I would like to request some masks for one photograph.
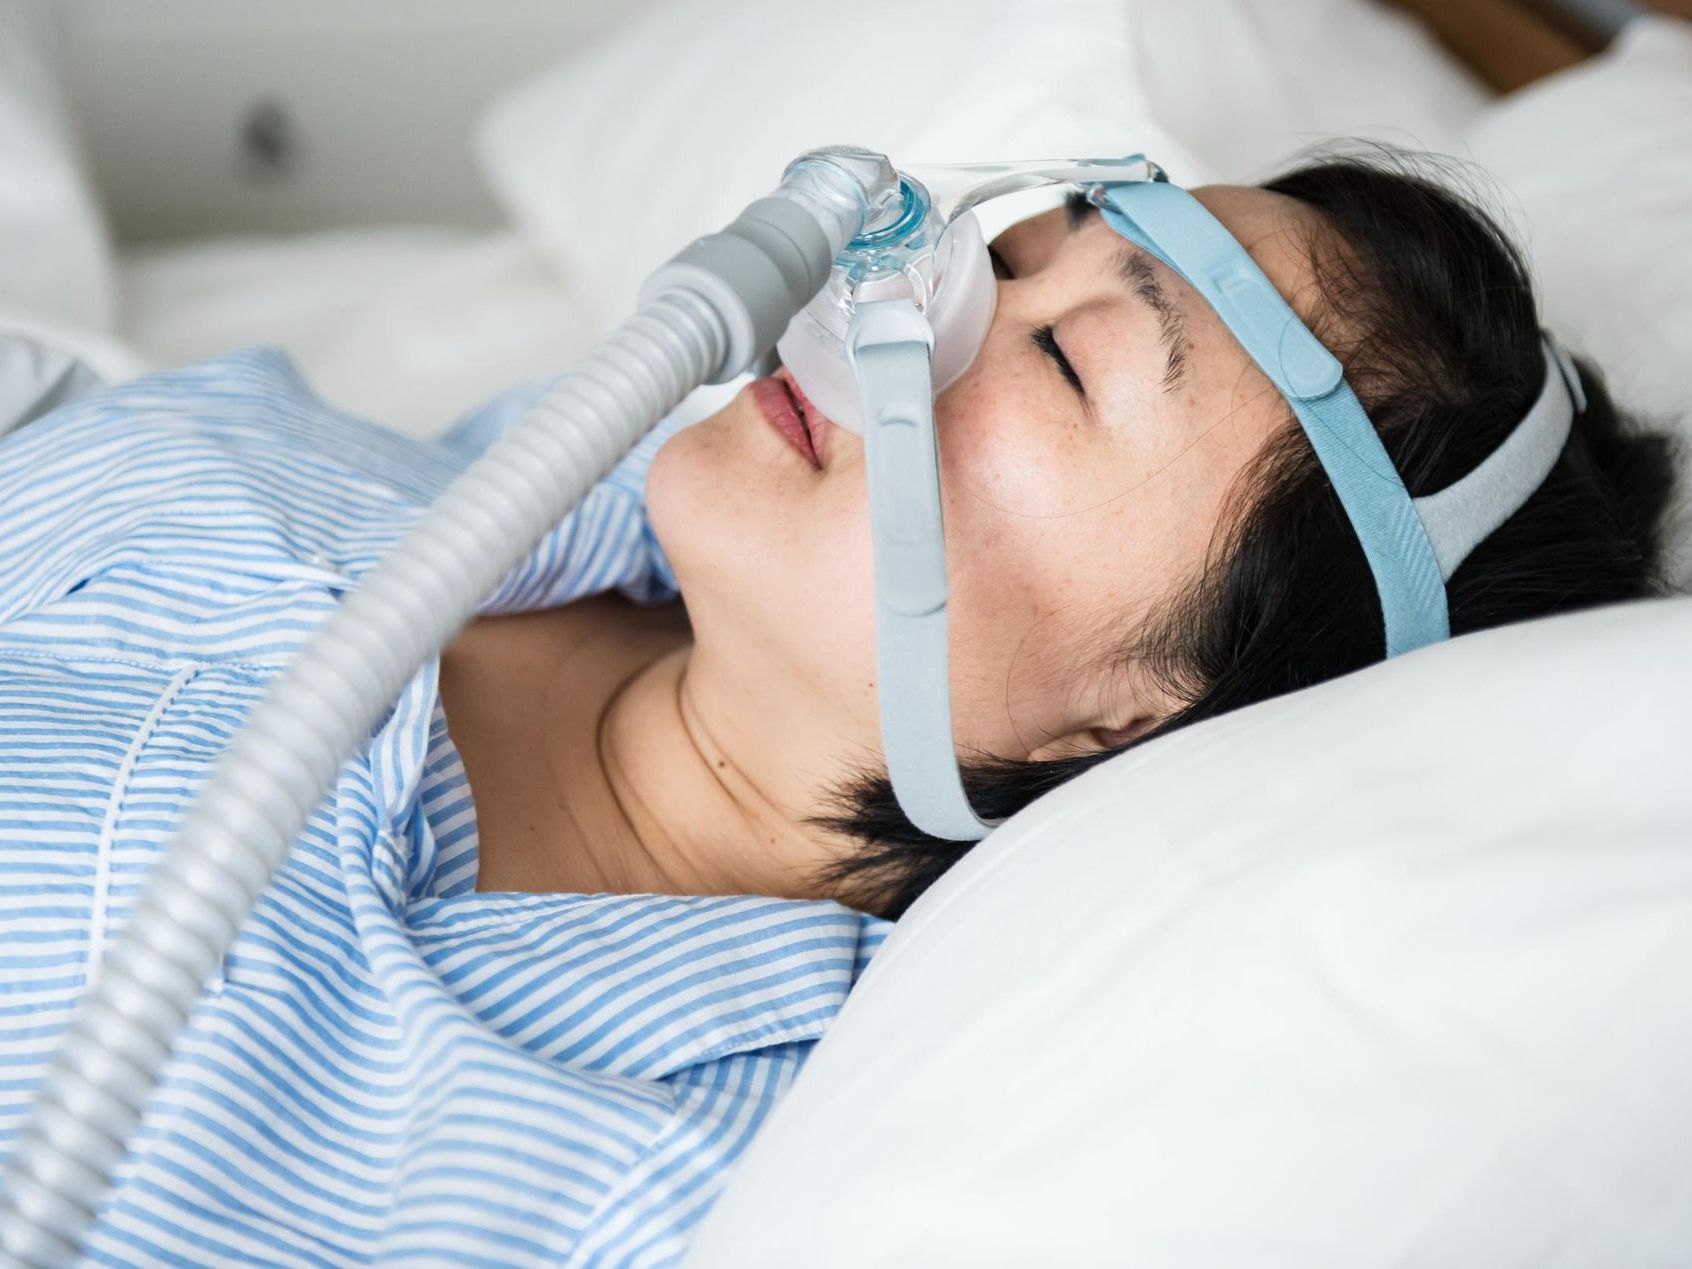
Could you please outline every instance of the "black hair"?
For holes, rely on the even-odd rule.
[[[1537,398],[1544,376],[1536,303],[1523,257],[1492,218],[1422,157],[1379,147],[1318,157],[1263,185],[1317,210],[1321,224],[1306,245],[1323,311],[1300,314],[1338,358],[1413,497],[1436,492],[1467,474],[1496,448]],[[1331,486],[1289,408],[1285,422],[1237,477],[1204,566],[1150,619],[1125,632],[1117,650],[1183,705],[1160,724],[1118,748],[1032,762],[983,755],[962,763],[962,781],[973,806],[987,818],[1004,817],[1112,755],[1208,718],[1362,668],[1384,657],[1383,615],[1366,559]],[[1623,419],[1593,365],[1576,361],[1587,403],[1550,475],[1528,501],[1461,564],[1447,585],[1452,635],[1571,610],[1664,593],[1662,544],[1673,479],[1673,442]],[[900,811],[884,769],[864,768],[829,789],[832,813],[810,821],[852,839],[855,851],[825,866],[818,880],[842,902],[895,918],[974,845],[925,835]]]

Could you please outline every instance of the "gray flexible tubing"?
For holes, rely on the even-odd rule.
[[[713,306],[683,289],[655,295],[472,465],[355,589],[272,686],[218,766],[163,857],[80,1005],[7,1166],[0,1198],[0,1264],[40,1269],[72,1263],[191,1007],[216,971],[247,914],[338,772],[416,671],[446,643],[501,580],[659,420],[722,365],[731,335]]]

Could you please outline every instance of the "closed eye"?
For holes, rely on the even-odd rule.
[[[1078,374],[1057,342],[1053,326],[1043,324],[1032,331],[1033,342],[1057,367],[1060,373],[1076,392],[1085,400],[1086,394],[1084,386]],[[1015,275],[999,252],[994,247],[988,246],[988,254],[995,275],[1004,280],[1014,279]]]
[[[1055,364],[1062,375],[1082,398],[1086,397],[1085,388],[1079,376],[1057,342],[1053,328],[1049,325],[1042,325],[1034,328],[1032,335],[1033,343]]]

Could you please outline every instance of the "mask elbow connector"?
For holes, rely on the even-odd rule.
[[[741,373],[776,343],[793,314],[824,288],[836,259],[850,242],[896,209],[900,182],[886,156],[865,150],[843,147],[809,152],[789,166],[775,192],[750,204],[728,227],[695,240],[648,277],[639,297],[643,306],[667,291],[686,290],[716,311],[729,335],[723,359],[706,381],[719,384]]]

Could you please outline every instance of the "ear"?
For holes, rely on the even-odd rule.
[[[1118,749],[1153,729],[1163,721],[1162,717],[1149,713],[1136,716],[1125,726],[1118,728],[1092,728],[1089,734],[1098,748],[1104,750]]]
[[[1162,716],[1148,711],[1136,714],[1120,726],[1088,726],[1054,738],[1030,752],[1029,761],[1044,761],[1075,757],[1090,753],[1114,751],[1159,725],[1164,720]]]

